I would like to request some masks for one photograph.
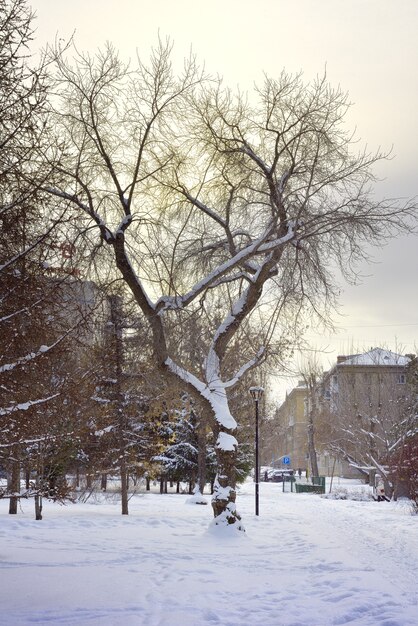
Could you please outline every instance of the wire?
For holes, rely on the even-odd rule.
[[[369,325],[347,326],[337,326],[336,329],[345,330],[345,329],[354,328],[373,328],[394,327],[401,327],[414,326],[418,326],[418,323],[407,323],[405,324],[377,324]]]

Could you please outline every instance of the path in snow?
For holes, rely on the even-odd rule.
[[[47,504],[43,522],[34,521],[32,504],[24,503],[24,514],[8,516],[6,502],[0,502],[0,623],[9,625],[34,624],[173,626],[324,626],[349,624],[355,626],[416,626],[418,622],[417,592],[418,566],[418,519],[410,516],[404,504],[325,500],[315,495],[282,493],[279,484],[261,484],[260,518],[253,516],[254,505],[253,484],[247,483],[241,490],[238,501],[248,533],[241,539],[218,539],[206,531],[210,518],[210,507],[185,504],[188,496],[148,494],[130,500],[130,517],[119,516],[119,506],[114,504],[88,504],[63,507]]]

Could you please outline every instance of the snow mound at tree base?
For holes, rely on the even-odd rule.
[[[186,504],[193,504],[208,505],[208,502],[206,498],[202,495],[200,491],[196,491],[191,497],[186,500]]]
[[[245,536],[245,528],[236,510],[235,503],[229,502],[224,511],[213,519],[208,528],[208,532],[217,536],[218,537],[222,535],[226,537],[239,536]]]

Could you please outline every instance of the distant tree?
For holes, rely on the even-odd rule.
[[[391,480],[394,486],[394,495],[396,495],[400,480],[407,486],[409,496],[414,504],[415,513],[418,513],[418,358],[414,355],[410,355],[410,360],[406,368],[406,373],[407,383],[409,387],[409,401],[404,408],[403,414],[398,427],[398,436],[389,453],[389,469]]]
[[[10,500],[9,513],[17,514],[18,498],[32,496],[35,501],[35,518],[42,519],[42,496],[62,500],[69,495],[64,476],[66,464],[71,455],[69,442],[77,438],[77,430],[74,415],[69,413],[69,406],[73,407],[75,379],[79,382],[84,374],[76,362],[75,355],[78,351],[90,312],[83,288],[74,276],[73,249],[68,237],[71,230],[66,208],[41,189],[49,175],[51,166],[40,155],[46,150],[52,162],[58,149],[48,143],[46,101],[48,94],[45,60],[35,67],[32,63],[29,49],[33,32],[33,14],[26,0],[11,0],[0,3],[0,289],[0,430],[1,436],[0,463],[8,472],[8,489],[2,494]],[[26,487],[22,494],[20,481],[22,469],[26,476]]]
[[[170,440],[160,454],[155,457],[156,462],[160,463],[163,468],[164,474],[172,481],[189,483],[189,493],[192,493],[194,487],[198,476],[198,450],[197,427],[197,419],[187,395],[183,395],[182,406],[173,412]]]
[[[193,58],[184,64],[184,71],[177,79],[172,68],[169,44],[160,44],[148,65],[139,60],[136,67],[123,65],[111,45],[94,57],[79,53],[70,61],[59,51],[55,54],[57,98],[51,101],[55,137],[65,146],[55,178],[46,189],[78,212],[80,229],[96,229],[97,241],[89,240],[90,250],[106,247],[150,328],[155,363],[169,376],[179,379],[190,393],[197,392],[211,414],[218,468],[212,503],[216,524],[231,524],[243,529],[235,504],[236,494],[237,424],[228,405],[228,393],[247,372],[265,359],[276,330],[292,341],[301,314],[308,312],[326,318],[337,294],[332,268],[337,264],[348,278],[354,262],[365,257],[369,244],[381,242],[399,231],[408,230],[416,209],[414,202],[402,205],[392,200],[376,200],[369,188],[374,179],[372,168],[382,155],[354,151],[352,134],[341,125],[349,105],[346,94],[329,86],[324,78],[308,84],[283,72],[277,81],[267,78],[257,91],[254,104],[224,88],[221,81],[205,81]],[[204,317],[206,354],[204,360],[189,366],[183,362],[176,332],[172,334],[173,318],[185,320],[190,314]],[[241,342],[240,362],[230,368],[229,354],[248,329],[250,319],[257,320],[261,333],[256,344]]]
[[[153,391],[146,381],[150,368],[146,365],[147,343],[143,332],[139,332],[138,320],[131,320],[124,304],[123,295],[114,293],[106,297],[107,319],[95,351],[95,391],[92,399],[96,404],[96,409],[90,420],[90,443],[85,450],[88,461],[88,473],[90,477],[101,475],[101,488],[106,491],[107,475],[120,475],[122,515],[128,515],[128,501],[129,475],[137,477],[140,467],[150,460],[152,453],[151,439],[153,435],[149,431],[149,419],[147,415]]]
[[[9,471],[10,513],[17,513],[17,496],[20,491],[20,471],[23,460],[39,439],[36,416],[47,411],[60,392],[56,376],[58,361],[54,360],[62,349],[70,329],[57,316],[57,301],[63,296],[59,291],[60,280],[50,278],[48,264],[61,257],[62,230],[65,223],[65,208],[40,190],[50,170],[38,160],[39,149],[46,149],[47,137],[45,132],[47,87],[44,62],[37,67],[30,66],[29,46],[32,38],[33,15],[26,0],[9,0],[0,4],[0,223],[1,229],[0,250],[0,430],[2,437],[0,461]],[[55,149],[50,146],[50,159]]]
[[[310,358],[301,369],[298,375],[305,385],[307,390],[306,403],[307,439],[307,447],[310,465],[311,476],[319,476],[317,449],[317,439],[316,435],[320,422],[321,416],[320,397],[318,393],[320,389],[320,383],[322,376],[322,368],[319,364],[316,358]]]

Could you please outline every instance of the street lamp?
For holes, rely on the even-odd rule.
[[[251,387],[249,390],[252,397],[255,403],[255,513],[258,517],[259,513],[259,427],[258,423],[259,419],[259,412],[258,408],[259,402],[263,394],[264,390],[262,387]]]

